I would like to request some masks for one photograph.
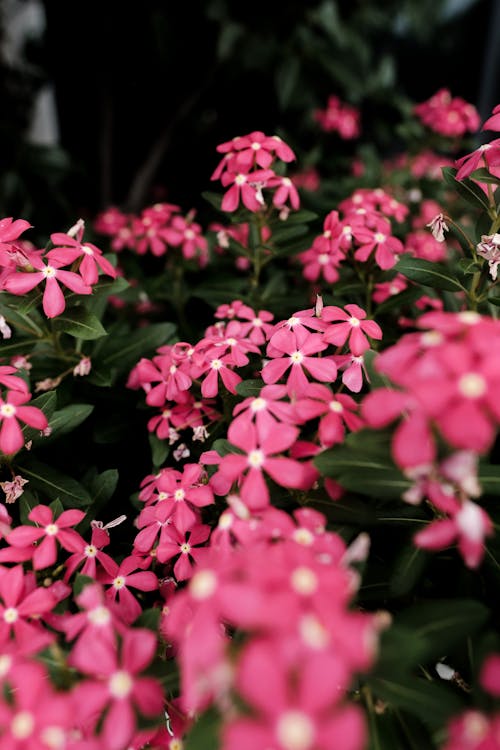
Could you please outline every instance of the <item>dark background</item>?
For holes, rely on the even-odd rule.
[[[388,153],[398,149],[393,127],[413,101],[422,101],[444,86],[480,107],[483,119],[500,99],[500,0],[474,0],[467,2],[436,0],[370,0],[290,2],[217,0],[124,2],[112,0],[45,0],[46,28],[43,37],[26,46],[27,67],[21,71],[1,65],[0,94],[2,98],[0,204],[3,214],[24,216],[46,230],[77,215],[89,216],[111,203],[135,211],[152,201],[167,198],[187,210],[201,204],[200,192],[210,187],[209,177],[217,162],[216,144],[254,129],[284,134],[298,153],[299,161],[312,163],[319,135],[310,115],[314,108],[323,107],[332,92],[362,108],[363,138]],[[47,80],[55,87],[61,147],[49,149],[27,144],[24,135],[35,91]],[[338,140],[334,147],[350,149]]]

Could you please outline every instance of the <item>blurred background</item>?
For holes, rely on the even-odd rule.
[[[188,209],[201,206],[200,192],[210,189],[210,176],[217,163],[216,144],[255,129],[284,136],[296,151],[300,165],[320,167],[326,148],[350,156],[353,145],[320,132],[311,114],[333,94],[361,109],[363,133],[357,147],[372,143],[386,157],[398,151],[398,124],[414,103],[428,98],[441,86],[477,105],[483,120],[500,100],[500,0],[290,0],[286,3],[255,0],[251,3],[220,0],[123,2],[95,0],[2,0],[0,7],[0,94],[1,98],[0,215],[28,218],[42,234],[68,227],[79,215],[85,218],[112,204],[133,212],[156,200],[169,200]]]

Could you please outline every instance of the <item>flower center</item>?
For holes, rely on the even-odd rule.
[[[385,241],[387,236],[380,232],[377,232],[374,236],[374,238],[377,243],[381,243]]]
[[[63,729],[58,726],[50,726],[44,728],[41,733],[41,739],[46,746],[52,750],[61,750],[65,749],[67,736]]]
[[[81,248],[84,253],[92,256],[94,253],[93,249],[90,247],[86,245],[82,245]]]
[[[308,529],[304,528],[297,528],[293,533],[293,539],[298,543],[304,546],[308,546],[312,544],[314,537],[312,533]]]
[[[470,311],[465,311],[458,313],[458,317],[462,323],[469,325],[473,325],[478,323],[481,320],[481,316],[477,312],[469,310]]]
[[[118,590],[124,587],[125,585],[125,578],[121,576],[117,576],[113,581],[113,584],[114,588]]]
[[[217,586],[217,578],[214,572],[210,570],[203,570],[194,574],[189,583],[189,591],[194,599],[201,600],[209,598],[214,592]]]
[[[108,624],[111,619],[111,615],[109,609],[102,605],[99,605],[93,609],[88,612],[87,617],[90,622],[94,625],[99,626],[103,626]]]
[[[219,359],[215,359],[211,361],[210,366],[212,369],[216,370],[220,370],[222,366],[223,362]]]
[[[133,681],[130,675],[125,670],[120,670],[111,675],[108,685],[111,694],[114,698],[123,699],[129,695],[133,686]]]
[[[307,715],[300,711],[291,710],[282,714],[277,724],[276,733],[279,742],[285,750],[309,750],[313,743],[314,739],[315,731],[313,723]]]
[[[240,186],[246,183],[247,180],[246,175],[242,174],[238,174],[235,179],[235,183]]]
[[[15,739],[22,740],[32,734],[35,724],[33,715],[27,711],[21,711],[15,715],[11,723],[11,732]]]
[[[316,649],[323,649],[328,645],[329,639],[329,635],[327,630],[317,618],[315,615],[307,614],[301,620],[299,624],[299,630],[303,641],[310,647]]]
[[[249,465],[253,468],[259,468],[263,465],[265,458],[264,454],[262,450],[257,449],[251,451],[248,455],[248,461]]]
[[[300,351],[296,350],[290,357],[291,362],[294,364],[300,364],[303,360],[303,355]]]
[[[297,325],[301,323],[300,319],[294,316],[291,316],[287,321],[287,326],[290,328],[292,328]]]
[[[56,276],[56,269],[49,265],[48,265],[44,267],[43,272],[43,276],[46,278],[52,278]]]
[[[179,546],[182,554],[189,554],[191,547],[187,542],[186,542]]]
[[[56,536],[59,530],[57,525],[53,523],[48,525],[45,528],[45,533],[49,536]]]
[[[190,240],[194,239],[196,235],[195,236],[195,232],[191,229],[187,229],[184,234],[185,238],[185,239]]]
[[[307,595],[314,593],[317,587],[318,583],[316,574],[311,569],[303,566],[297,568],[293,571],[290,579],[292,587],[297,593]]]
[[[443,337],[441,333],[437,331],[428,331],[423,333],[420,340],[423,346],[428,347],[436,346],[442,343]]]
[[[10,608],[6,608],[3,614],[4,621],[8,624],[12,624],[18,620],[18,610],[12,607],[8,607]]]
[[[258,318],[254,318],[252,322],[253,326],[258,328],[262,327],[263,323],[263,321],[262,320]]]
[[[8,673],[11,667],[12,663],[12,658],[8,655],[2,655],[0,658],[0,678],[5,677]]]
[[[351,326],[355,327],[359,327],[360,325],[360,320],[357,318],[353,316],[354,317],[349,318],[348,322],[349,322]]]
[[[96,556],[97,552],[97,548],[93,545],[86,545],[85,549],[84,550],[84,555],[87,557],[92,558]]]
[[[342,404],[337,401],[334,400],[329,403],[329,407],[331,411],[337,413],[341,413],[343,412],[343,408]]]
[[[185,492],[183,489],[179,489],[175,491],[174,496],[174,500],[177,502],[184,500],[185,496]]]
[[[487,390],[487,384],[485,380],[481,375],[472,372],[462,375],[458,382],[458,388],[461,394],[467,398],[472,399],[480,398]]]
[[[328,254],[324,253],[323,253],[318,256],[318,263],[321,265],[327,265],[329,260],[329,258]]]
[[[266,400],[262,397],[258,397],[253,399],[251,403],[251,407],[250,407],[253,412],[257,412],[265,409],[267,404]]]

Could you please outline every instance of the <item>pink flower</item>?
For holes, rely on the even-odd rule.
[[[0,449],[4,454],[9,455],[16,453],[23,447],[25,442],[22,430],[18,420],[22,421],[30,426],[43,431],[48,426],[48,422],[42,411],[36,407],[23,405],[30,400],[31,395],[25,391],[18,390],[16,391],[12,390],[7,392],[5,400],[0,397],[0,421],[2,422],[0,430]]]
[[[75,237],[62,233],[51,233],[51,240],[55,248],[49,251],[46,256],[50,263],[58,263],[58,267],[72,264],[79,259],[78,270],[85,284],[91,286],[97,284],[99,267],[106,275],[116,278],[118,272],[103,255],[101,250],[92,243],[83,243],[84,223],[78,230]]]
[[[344,307],[347,312],[336,306],[328,306],[323,309],[322,319],[328,323],[335,323],[328,326],[323,336],[325,341],[336,346],[344,346],[348,340],[350,350],[355,357],[361,355],[371,347],[366,335],[378,340],[382,338],[382,332],[379,325],[375,321],[366,319],[366,312],[356,305],[349,304]]]
[[[482,127],[482,130],[487,130],[500,131],[500,104],[493,109],[493,115],[485,121]]]
[[[483,166],[493,174],[497,176],[497,171],[500,166],[500,139],[496,139],[487,144],[484,144],[471,153],[464,156],[456,160],[455,164],[458,169],[456,176],[456,180],[461,180],[470,175],[477,169]]]
[[[223,750],[253,750],[258,747],[280,750],[330,750],[336,746],[345,750],[363,750],[366,734],[361,711],[355,706],[341,707],[337,705],[342,693],[342,685],[332,676],[339,670],[334,660],[323,655],[320,659],[309,658],[302,666],[293,683],[284,664],[276,664],[277,656],[271,644],[255,642],[247,646],[240,660],[236,681],[237,690],[252,710],[252,715],[234,719],[223,729]]]
[[[54,597],[47,589],[35,587],[34,580],[28,575],[24,576],[21,564],[9,569],[0,566],[0,643],[7,643],[11,634],[20,647],[28,646],[30,650],[35,651],[41,650],[54,640],[52,636],[45,628],[44,630],[37,618],[50,612],[56,603]]]
[[[310,356],[320,352],[327,348],[327,345],[320,335],[314,334],[297,334],[297,341],[293,344],[286,347],[279,357],[275,355],[273,359],[267,362],[262,370],[262,378],[266,384],[276,383],[290,367],[290,371],[287,381],[287,390],[290,397],[297,397],[303,395],[308,386],[309,382],[304,371],[305,370],[316,380],[327,382],[333,382],[337,375],[337,367],[332,359]]]
[[[453,514],[452,518],[435,521],[414,536],[414,542],[416,546],[429,550],[437,550],[445,548],[458,539],[458,548],[468,568],[477,568],[482,561],[485,551],[485,537],[493,534],[493,525],[491,520],[484,510],[475,503],[466,499]]]
[[[201,393],[206,398],[217,396],[219,384],[218,377],[219,375],[224,385],[230,393],[236,394],[236,385],[242,380],[241,376],[234,372],[229,365],[234,365],[231,355],[224,355],[226,356],[212,358],[203,368],[203,372],[207,373],[201,385]]]
[[[241,496],[244,503],[251,509],[262,508],[269,504],[269,492],[262,473],[267,472],[275,482],[286,487],[302,487],[304,483],[304,468],[299,462],[277,455],[290,448],[296,441],[299,431],[290,425],[281,423],[263,430],[251,423],[234,425],[234,422],[228,429],[228,438],[230,442],[245,453],[225,455],[221,460],[217,477],[226,480],[228,491],[235,480],[242,479]]]
[[[106,591],[107,598],[114,602],[118,600],[119,611],[126,622],[131,623],[138,617],[142,610],[141,606],[133,594],[129,591],[129,587],[145,591],[151,591],[158,588],[158,580],[155,574],[148,571],[134,572],[141,564],[141,559],[133,555],[124,559],[120,565],[115,562],[104,572],[99,573],[99,581],[110,586]]]
[[[314,118],[320,125],[323,131],[328,132],[338,132],[341,137],[345,139],[351,139],[359,137],[360,133],[360,113],[358,109],[342,102],[335,96],[333,95],[328,98],[327,108],[324,110],[315,110],[313,114]]]
[[[64,310],[66,305],[64,296],[59,285],[61,283],[77,294],[92,294],[91,286],[87,285],[79,275],[70,271],[60,270],[66,262],[54,260],[48,264],[44,264],[41,258],[33,256],[30,261],[36,270],[32,272],[15,271],[4,279],[3,286],[6,291],[16,295],[23,295],[35,288],[40,283],[45,281],[45,288],[43,296],[43,309],[48,318],[52,318],[61,314]]]
[[[462,137],[467,132],[473,132],[478,129],[480,122],[479,115],[475,107],[459,97],[452,98],[449,90],[442,88],[428,100],[414,107],[415,114],[420,118],[422,122],[435,132],[450,137]]]
[[[326,386],[312,383],[308,388],[304,398],[296,401],[295,408],[297,414],[304,422],[321,416],[319,424],[319,437],[322,445],[328,447],[343,441],[345,433],[344,423],[352,430],[359,430],[364,423],[357,414],[357,403],[349,396],[341,394],[335,395]]]
[[[163,694],[159,683],[155,679],[139,676],[151,662],[156,652],[157,640],[151,630],[141,629],[125,631],[119,653],[115,645],[109,642],[97,639],[88,641],[86,651],[79,654],[77,659],[73,658],[73,663],[81,672],[94,678],[77,684],[75,691],[75,698],[79,706],[81,716],[96,723],[103,715],[102,737],[106,750],[122,750],[127,747],[137,728],[136,710],[147,717],[154,717],[160,714],[163,704]]]
[[[29,547],[38,542],[32,553],[33,569],[40,570],[54,564],[57,558],[57,550],[56,539],[63,548],[71,552],[80,551],[85,545],[83,538],[72,527],[81,522],[85,516],[85,512],[75,509],[63,511],[55,520],[51,508],[44,505],[38,505],[30,511],[28,518],[38,526],[19,526],[10,533],[7,541],[11,546],[19,548]]]
[[[261,194],[261,190],[266,186],[269,179],[274,176],[274,172],[269,169],[260,169],[250,173],[236,172],[227,172],[223,174],[221,180],[224,187],[231,186],[224,195],[221,206],[223,211],[234,212],[238,207],[241,200],[246,208],[253,212],[260,210],[264,206],[264,201]]]
[[[167,529],[165,535],[160,539],[160,543],[157,549],[157,557],[160,562],[166,562],[176,556],[179,555],[173,569],[175,577],[179,580],[185,580],[192,577],[194,565],[203,561],[209,550],[205,547],[201,547],[207,540],[210,535],[211,529],[208,525],[197,524],[187,531],[182,533],[175,528]]]

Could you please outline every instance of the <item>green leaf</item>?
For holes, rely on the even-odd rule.
[[[480,463],[478,471],[478,477],[483,493],[488,494],[493,494],[497,496],[500,494],[500,466],[484,464]]]
[[[141,614],[138,619],[134,623],[134,627],[139,627],[146,628],[153,631],[156,634],[158,634],[158,630],[161,612],[159,608],[148,608],[150,609],[143,610]]]
[[[168,441],[159,439],[154,433],[149,433],[148,437],[152,455],[152,462],[154,467],[157,468],[161,467],[164,463],[169,454],[170,448]]]
[[[220,194],[211,192],[210,191],[206,191],[201,193],[202,198],[203,198],[218,211],[221,211],[222,196]]]
[[[400,259],[394,268],[395,270],[411,280],[429,287],[456,292],[466,291],[462,285],[443,265],[422,259],[404,255]]]
[[[43,320],[39,314],[35,311],[30,314],[21,312],[19,297],[7,294],[2,292],[0,300],[0,313],[6,320],[9,325],[13,325],[18,331],[22,331],[40,338],[44,335],[44,327]]]
[[[458,181],[455,177],[457,170],[450,167],[444,167],[442,170],[443,178],[448,185],[456,190],[461,197],[470,205],[476,208],[480,208],[488,213],[490,209],[487,197],[478,185],[468,178]]]
[[[220,719],[215,709],[206,710],[190,729],[187,735],[185,743],[185,750],[218,750],[220,746],[219,739],[219,733]]]
[[[107,335],[106,331],[96,316],[83,307],[67,310],[53,321],[55,330],[83,340],[94,340]]]
[[[40,504],[38,498],[29,490],[25,489],[22,495],[19,500],[19,508],[20,520],[23,525],[29,524],[33,523],[28,518],[29,514],[33,508]]]
[[[87,490],[78,482],[72,478],[59,472],[51,467],[44,464],[32,457],[27,457],[18,468],[19,473],[26,477],[30,482],[32,487],[39,491],[41,495],[51,499],[60,498],[65,508],[84,508],[90,505],[92,500]]]
[[[115,492],[119,477],[119,472],[115,469],[109,469],[99,474],[95,474],[90,481],[88,485],[89,492],[92,498],[92,503],[93,509],[101,508],[112,496]]]
[[[280,107],[285,110],[289,104],[298,82],[300,71],[300,63],[297,56],[285,58],[277,69],[275,78],[276,82],[275,90],[276,90]]]
[[[410,629],[415,636],[423,641],[424,645],[422,657],[428,660],[441,658],[451,650],[454,646],[473,634],[488,620],[489,610],[480,602],[470,599],[439,599],[441,600],[422,601],[397,615],[394,622]]]
[[[416,547],[410,542],[401,552],[394,565],[392,574],[389,585],[391,594],[395,596],[401,596],[409,593],[414,587],[420,578],[424,570],[429,559],[429,554],[423,550]]]
[[[260,379],[249,379],[251,380],[242,381],[236,385],[236,389],[237,393],[241,396],[248,397],[257,397],[264,386],[264,382]]]
[[[476,180],[480,182],[498,185],[500,185],[500,179],[491,174],[485,167],[477,169],[470,175],[471,179]]]
[[[57,498],[48,505],[51,509],[53,513],[53,517],[56,518],[64,512],[64,508],[59,498]]]
[[[87,419],[94,409],[94,406],[89,404],[72,404],[55,411],[49,422],[52,432],[48,437],[43,439],[44,445],[72,431],[84,421]]]
[[[99,353],[99,365],[104,370],[113,367],[119,372],[123,372],[136,364],[142,356],[147,356],[160,346],[171,342],[175,334],[175,326],[171,323],[155,323],[130,333],[109,337]]]
[[[219,439],[215,440],[212,446],[212,450],[214,450],[222,457],[226,455],[231,454],[241,455],[243,452],[239,449],[234,446],[226,439]]]
[[[463,702],[456,693],[444,685],[415,677],[408,676],[394,679],[370,678],[368,683],[376,696],[388,703],[390,707],[402,709],[419,718],[431,729],[440,729],[450,716],[460,712],[463,706]]]

